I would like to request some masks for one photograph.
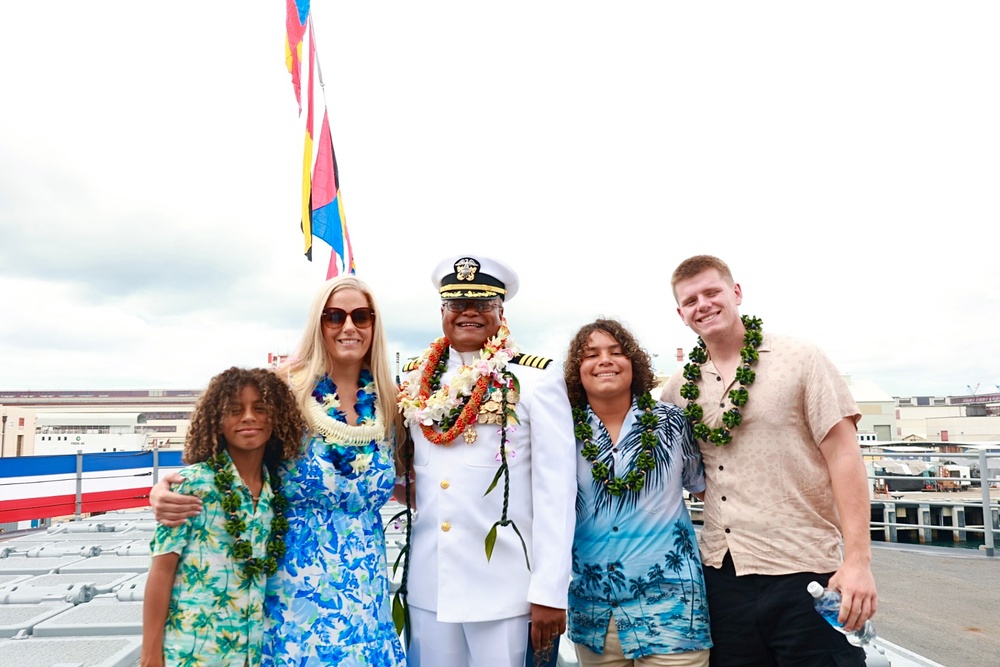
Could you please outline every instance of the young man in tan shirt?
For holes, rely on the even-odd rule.
[[[711,658],[712,667],[736,665],[865,665],[864,651],[852,646],[814,611],[806,587],[812,579],[842,592],[841,620],[848,631],[858,628],[876,612],[877,594],[871,568],[867,476],[855,435],[860,413],[841,374],[818,348],[804,342],[764,331],[759,320],[739,315],[742,292],[724,261],[703,254],[683,261],[673,273],[672,284],[680,317],[701,339],[684,371],[670,378],[661,399],[686,408],[704,458],[707,486],[701,543],[714,645]]]

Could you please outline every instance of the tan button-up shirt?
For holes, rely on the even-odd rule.
[[[841,537],[828,468],[819,446],[832,427],[847,416],[857,422],[861,415],[842,375],[818,348],[800,340],[765,333],[755,370],[756,381],[748,387],[750,401],[741,408],[742,423],[732,431],[733,441],[719,448],[710,442],[700,442],[707,483],[703,529],[699,540],[705,566],[720,567],[726,552],[731,552],[737,575],[754,574],[776,575],[797,572],[833,572],[842,564]],[[740,385],[721,377],[710,358],[702,367],[699,402],[704,411],[703,421],[712,429],[721,426],[721,415],[733,407],[727,393]],[[671,376],[662,394],[662,400],[684,407],[687,403],[678,392],[685,381],[680,371]]]

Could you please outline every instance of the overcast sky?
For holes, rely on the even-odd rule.
[[[314,2],[315,30],[357,271],[377,292],[393,351],[411,357],[440,332],[439,303],[428,274],[447,254],[486,250],[519,271],[522,288],[505,312],[523,351],[562,358],[573,331],[598,315],[619,317],[632,327],[664,373],[676,369],[675,350],[695,341],[676,314],[668,277],[679,260],[705,252],[727,260],[744,292],[743,312],[763,318],[765,329],[816,341],[844,373],[873,382],[892,395],[949,395],[993,391],[1000,382],[998,227],[1000,167],[1000,5],[994,2],[680,3],[646,2]],[[264,365],[268,352],[290,353],[298,342],[310,297],[324,279],[330,250],[318,240],[313,263],[304,260],[298,223],[303,129],[283,59],[284,4],[281,0],[148,3],[52,1],[41,12],[33,2],[2,3],[0,17],[0,389],[198,388],[229,365]]]

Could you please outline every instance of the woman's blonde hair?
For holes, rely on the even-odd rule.
[[[325,346],[321,319],[322,313],[332,295],[345,290],[357,290],[364,296],[369,306],[375,313],[370,347],[365,356],[364,362],[373,376],[379,412],[385,424],[386,429],[385,438],[391,440],[393,433],[400,433],[401,422],[396,409],[398,389],[392,378],[381,312],[368,285],[352,275],[344,275],[329,280],[323,284],[312,300],[302,338],[295,356],[283,367],[300,408],[304,413],[313,399],[312,394],[315,382],[335,364]]]

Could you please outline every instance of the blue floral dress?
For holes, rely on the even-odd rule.
[[[283,490],[288,499],[286,553],[277,573],[269,579],[264,603],[265,621],[263,665],[325,665],[387,667],[405,664],[405,657],[392,622],[384,535],[379,510],[390,498],[395,478],[391,442],[374,440],[365,445],[331,444],[314,430],[310,435],[304,455],[286,464],[282,472]],[[362,423],[375,421],[375,400],[370,373],[363,371],[356,409]],[[337,392],[326,376],[318,384],[314,395],[330,417],[346,422],[335,400],[323,403]]]

